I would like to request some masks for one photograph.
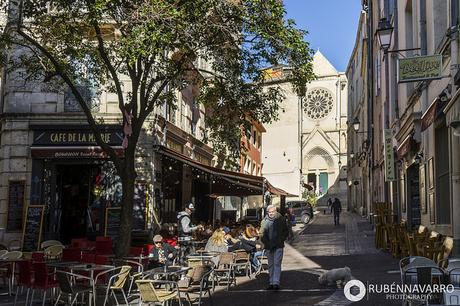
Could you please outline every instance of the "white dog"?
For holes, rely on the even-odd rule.
[[[339,268],[330,270],[326,272],[325,272],[318,278],[319,284],[324,285],[332,286],[333,285],[345,285],[352,278],[351,271],[349,267],[345,267],[343,268]]]

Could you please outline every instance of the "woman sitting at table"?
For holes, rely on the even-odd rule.
[[[172,265],[173,261],[177,254],[177,250],[173,247],[167,243],[163,242],[163,237],[160,235],[155,235],[153,239],[154,247],[151,251],[149,255],[150,260],[149,265],[149,269],[151,269],[160,266],[168,265]]]
[[[240,238],[244,243],[253,247],[251,251],[249,252],[251,256],[251,261],[253,268],[257,270],[260,264],[259,257],[263,255],[264,253],[263,248],[263,244],[259,239],[258,235],[258,231],[255,227],[250,224],[248,224],[245,229],[242,233]]]
[[[228,245],[226,239],[226,233],[225,233],[223,228],[218,228],[218,229],[214,231],[210,238],[208,240],[205,247],[205,251],[210,252],[216,252],[220,253],[227,252],[228,250]]]

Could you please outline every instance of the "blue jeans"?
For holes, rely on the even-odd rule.
[[[264,251],[262,250],[258,250],[260,251],[257,251],[253,254],[252,255],[251,262],[254,268],[258,268],[260,264],[260,262],[258,258],[263,255],[264,255]]]
[[[284,250],[284,248],[275,248],[277,249],[269,250],[267,255],[268,259],[269,273],[269,284],[272,285],[279,285],[280,283],[281,271],[281,267]]]

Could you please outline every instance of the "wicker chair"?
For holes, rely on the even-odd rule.
[[[135,282],[138,288],[140,297],[140,301],[139,305],[142,305],[144,303],[161,303],[163,306],[167,302],[171,300],[178,299],[179,305],[183,305],[182,304],[178,287],[176,282],[159,280],[136,280]]]

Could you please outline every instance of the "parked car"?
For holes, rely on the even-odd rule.
[[[286,203],[286,207],[291,208],[293,214],[296,218],[296,220],[300,220],[302,223],[307,224],[312,220],[314,214],[312,205],[306,201],[299,200],[297,201],[290,201]]]

